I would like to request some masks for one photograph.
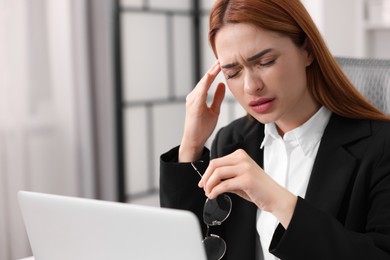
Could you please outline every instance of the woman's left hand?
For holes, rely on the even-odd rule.
[[[257,207],[273,214],[286,229],[291,219],[297,202],[297,197],[272,179],[244,150],[239,149],[234,152],[226,156],[218,158],[212,160],[199,183],[199,187],[203,188],[207,197],[214,198],[220,194],[227,192],[234,193],[249,201],[255,203]]]

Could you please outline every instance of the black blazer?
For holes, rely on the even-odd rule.
[[[299,198],[291,221],[287,231],[280,224],[276,229],[270,247],[270,252],[281,259],[316,259],[342,260],[349,259],[390,259],[390,122],[348,119],[333,114],[325,130],[313,167],[305,198]],[[160,198],[161,206],[191,210],[197,215],[203,228],[202,211],[205,198],[203,191],[197,187],[199,177],[188,163],[177,163],[178,146],[161,156],[160,169]],[[223,237],[227,244],[227,251],[224,259],[236,260],[241,259],[250,260],[255,258],[257,233],[256,228],[256,205],[230,193],[233,201],[233,208],[230,217],[219,227],[211,231]],[[240,148],[244,149],[259,165],[263,167],[263,152],[260,145],[264,137],[264,125],[244,117],[233,122],[218,132],[212,146],[211,153],[212,158],[226,155]],[[206,148],[202,157],[196,164],[202,172],[206,169],[209,161],[208,150]]]

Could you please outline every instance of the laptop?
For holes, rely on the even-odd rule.
[[[188,211],[145,206],[56,195],[24,191],[18,191],[18,198],[24,222],[35,260],[136,260],[154,260],[158,259],[177,260],[206,260],[199,223],[194,214]]]

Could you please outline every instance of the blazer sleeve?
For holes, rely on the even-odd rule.
[[[163,207],[179,209],[191,211],[196,214],[201,224],[202,222],[203,206],[206,199],[203,189],[198,187],[198,182],[200,181],[200,177],[193,168],[190,163],[178,163],[178,154],[179,146],[178,146],[160,156],[160,206]],[[194,163],[198,170],[203,174],[209,163],[209,149],[204,148],[203,153],[200,159]],[[201,225],[203,229],[205,225]]]
[[[334,217],[316,207],[315,205],[299,197],[291,222],[287,230],[280,225],[276,228],[270,247],[270,252],[281,259],[289,260],[302,259],[330,259],[334,260],[343,259],[356,259],[360,260],[371,259],[376,259],[381,260],[390,259],[390,139],[388,135],[382,144],[378,144],[377,149],[380,150],[382,155],[373,162],[373,170],[369,173],[371,177],[369,183],[365,183],[366,190],[360,190],[359,193],[366,193],[367,204],[364,204],[364,216],[348,216],[351,218],[361,218],[366,220],[361,230],[357,231],[340,222]]]

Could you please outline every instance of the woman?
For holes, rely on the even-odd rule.
[[[185,123],[183,137],[180,145],[161,156],[160,197],[162,206],[192,210],[201,220],[205,196],[212,199],[223,193],[228,193],[232,200],[232,209],[229,218],[211,231],[226,240],[227,248],[224,259],[390,259],[390,120],[364,99],[347,79],[330,53],[309,15],[299,0],[217,0],[211,11],[209,39],[217,60],[211,68],[187,97]],[[211,158],[204,144],[214,130],[225,91],[224,83],[219,83],[210,106],[205,103],[210,85],[221,71],[225,76],[228,87],[249,115],[233,122],[220,130],[216,136],[211,149]],[[204,174],[199,177],[192,166]]]

